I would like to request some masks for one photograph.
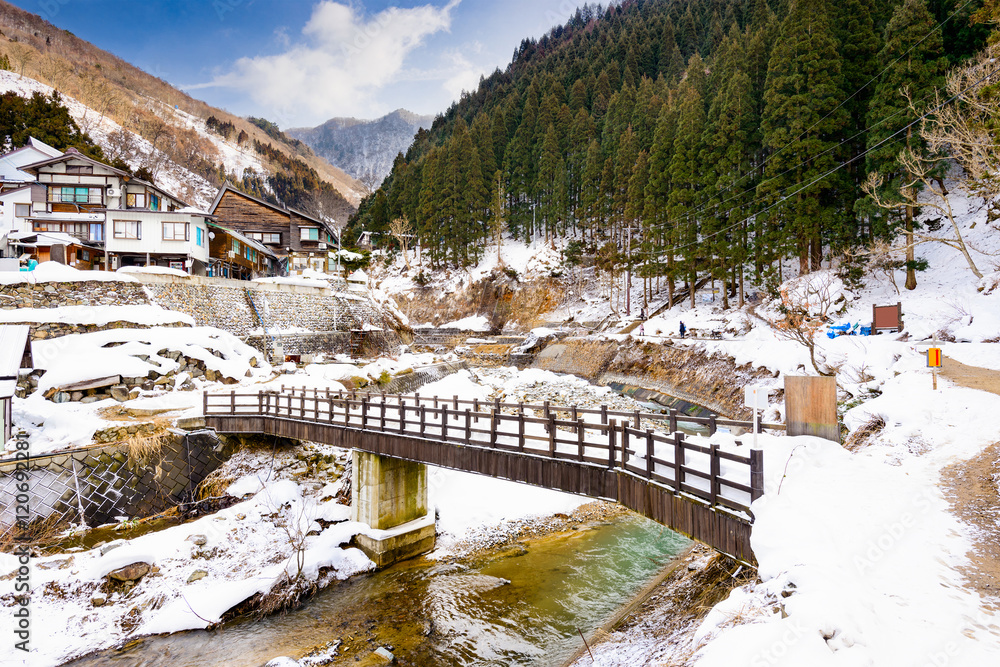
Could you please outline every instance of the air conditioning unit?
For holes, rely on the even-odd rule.
[[[327,244],[324,242],[322,242],[318,244],[318,249],[322,250],[326,250],[327,248]]]
[[[108,187],[107,193],[108,197],[117,197],[121,195],[120,191],[116,188],[112,187]]]
[[[236,258],[236,252],[232,250],[228,250],[227,255],[228,259],[232,260]]]

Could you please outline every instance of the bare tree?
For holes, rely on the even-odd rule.
[[[377,190],[383,179],[373,170],[365,170],[357,179],[357,181],[360,185],[364,196],[369,196]]]
[[[496,183],[493,215],[490,221],[490,233],[496,245],[498,267],[503,268],[504,264],[502,256],[502,248],[503,234],[506,224],[506,218],[507,214],[505,192],[503,186],[501,171],[497,171],[496,176]]]
[[[829,376],[834,374],[834,370],[828,367],[823,358],[818,358],[816,339],[822,328],[827,325],[838,293],[837,280],[830,272],[808,274],[786,282],[780,291],[781,301],[779,308],[781,319],[769,321],[777,337],[798,343],[807,348],[812,366],[819,375]]]
[[[406,216],[401,216],[392,220],[389,224],[389,233],[400,245],[403,254],[406,270],[410,270],[410,263],[408,251],[408,241],[413,235],[413,229],[411,224]]]
[[[12,42],[8,45],[11,60],[17,69],[20,77],[24,76],[25,70],[34,60],[37,54],[35,50],[30,44],[19,42]]]

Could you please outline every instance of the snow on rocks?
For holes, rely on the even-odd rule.
[[[286,585],[289,578],[307,586],[323,586],[375,567],[357,548],[344,548],[353,536],[368,527],[347,521],[347,509],[329,498],[329,474],[320,474],[317,461],[332,460],[331,469],[342,470],[348,452],[331,447],[284,448],[272,458],[271,450],[241,451],[218,474],[241,474],[242,478],[228,488],[243,499],[221,511],[184,524],[121,541],[117,548],[104,545],[85,551],[33,559],[31,608],[34,615],[46,621],[33,626],[31,665],[38,667],[56,664],[91,651],[119,645],[136,636],[208,627],[219,622],[227,611],[250,597]],[[17,566],[16,559],[4,558],[0,563],[0,599],[5,603],[13,597],[15,580],[1,576]],[[117,572],[122,584],[109,583]],[[313,474],[303,478],[310,465]]]

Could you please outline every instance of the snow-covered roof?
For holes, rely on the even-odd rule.
[[[9,152],[0,157],[0,180],[7,182],[20,182],[29,183],[35,181],[35,177],[19,168],[39,161],[58,157],[62,155],[60,151],[32,137],[27,145]]]
[[[0,330],[0,397],[5,398],[12,396],[16,388],[17,379],[22,360],[27,346],[30,329],[28,325],[1,325]]]
[[[50,213],[45,212],[33,212],[28,219],[39,220],[94,222],[103,222],[106,216],[102,213],[63,212]]]
[[[46,247],[54,244],[59,245],[84,245],[81,240],[69,234],[62,232],[12,232],[7,235],[9,243],[16,243],[19,245],[38,247]]]

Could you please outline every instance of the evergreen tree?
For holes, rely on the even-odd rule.
[[[903,0],[894,13],[886,29],[884,46],[877,56],[884,71],[876,87],[868,113],[868,142],[867,169],[883,177],[887,193],[897,192],[902,184],[910,181],[899,163],[898,157],[903,147],[923,153],[927,150],[911,123],[928,107],[932,90],[942,82],[945,62],[942,36],[924,0]],[[912,207],[906,207],[903,222],[907,240],[905,285],[908,290],[916,287],[916,267],[912,241],[914,213]],[[863,210],[873,219],[873,235],[888,238],[894,232],[892,221],[880,210],[868,204]],[[903,127],[907,128],[903,134],[897,134]]]
[[[794,0],[788,15],[782,23],[779,38],[773,49],[769,65],[762,125],[765,145],[772,152],[759,191],[775,207],[765,218],[770,224],[768,243],[776,248],[792,247],[798,256],[801,274],[820,268],[824,235],[832,233],[837,219],[833,201],[843,187],[836,174],[823,177],[839,162],[835,150],[848,119],[846,111],[838,106],[846,97],[842,88],[841,59],[828,15],[826,3],[819,0]]]

